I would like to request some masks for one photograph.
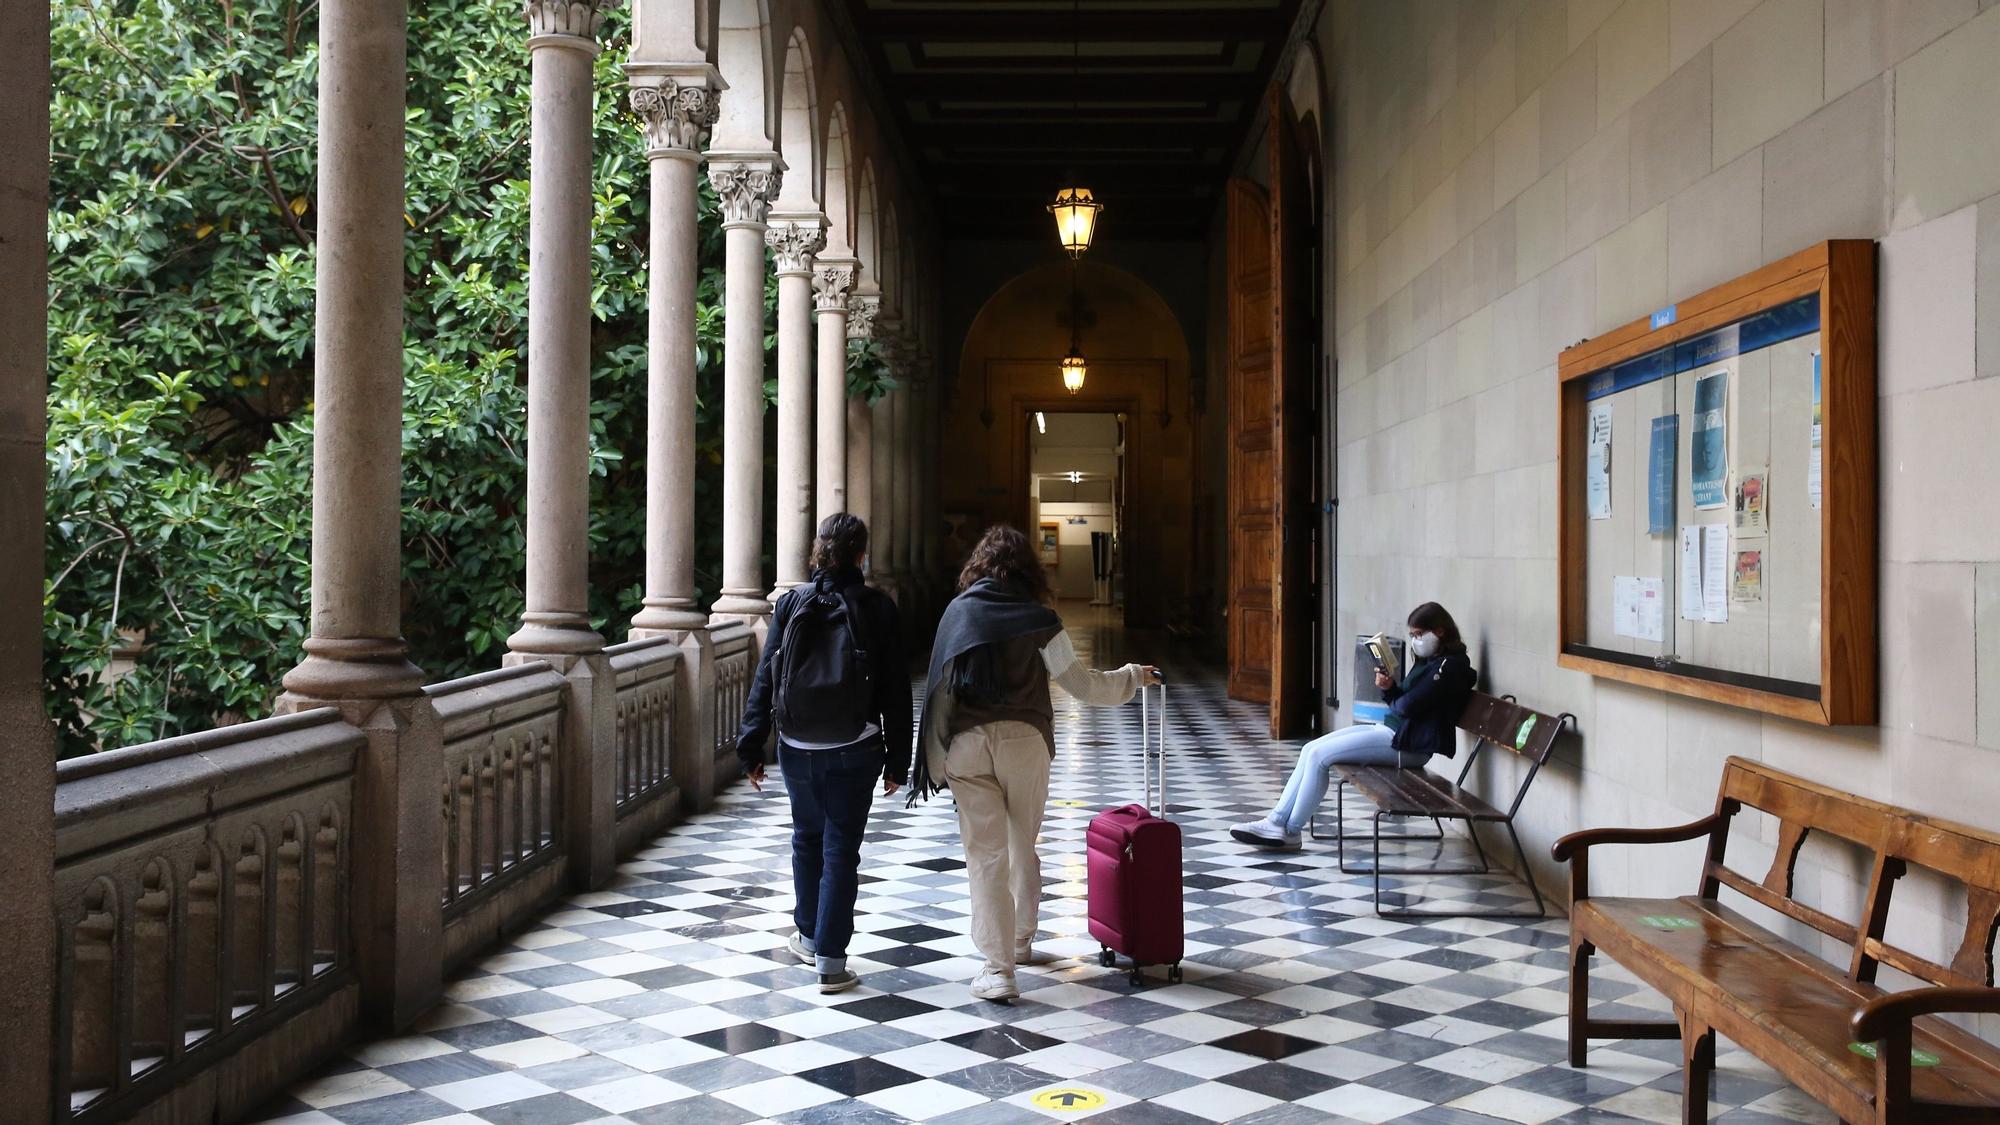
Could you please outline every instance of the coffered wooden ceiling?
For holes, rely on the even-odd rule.
[[[1090,188],[1105,205],[1099,232],[1106,239],[1198,236],[1205,231],[1232,158],[1262,105],[1262,94],[1301,0],[841,0],[935,199],[946,237],[1053,236],[1053,222],[1042,208],[1067,179]]]

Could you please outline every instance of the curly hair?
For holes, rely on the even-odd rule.
[[[810,555],[809,568],[814,572],[858,565],[861,558],[868,550],[869,532],[864,522],[858,517],[846,512],[839,512],[828,516],[820,524]]]
[[[959,576],[957,589],[962,592],[979,580],[989,578],[1016,586],[1037,602],[1048,603],[1053,601],[1053,592],[1045,569],[1027,536],[1011,525],[999,524],[988,529],[972,551]]]

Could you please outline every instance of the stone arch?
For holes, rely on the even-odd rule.
[[[819,211],[823,192],[823,154],[819,127],[820,107],[815,60],[803,28],[794,28],[783,47],[783,64],[778,83],[778,127],[774,137],[777,151],[786,164],[786,172],[774,210],[789,213],[813,213]]]
[[[902,273],[901,236],[895,204],[891,202],[884,207],[880,231],[877,276],[882,297],[883,315],[896,316],[901,313]]]
[[[973,319],[958,351],[956,384],[940,423],[939,447],[953,452],[938,465],[942,511],[963,515],[976,528],[1028,518],[1027,428],[1033,411],[1126,413],[1127,477],[1131,491],[1127,519],[1127,621],[1136,627],[1161,624],[1170,601],[1191,592],[1197,536],[1192,454],[1191,359],[1185,328],[1163,295],[1130,271],[1087,259],[1074,267],[1085,313],[1081,342],[1090,369],[1083,391],[1073,397],[1063,389],[1058,362],[1070,343],[1070,262],[1058,259],[1026,270],[995,288]]]
[[[850,183],[851,135],[844,104],[836,99],[828,110],[823,167],[823,209],[828,218],[827,245],[824,256],[832,258],[852,258],[857,252],[856,219],[853,194]]]
[[[880,293],[882,261],[881,262],[879,232],[879,210],[876,193],[874,168],[871,160],[864,160],[860,167],[855,206],[854,249],[861,266],[859,288],[867,292]]]
[[[720,0],[634,0],[631,57],[636,62],[683,62],[698,60],[714,65],[717,51],[716,33]]]
[[[768,0],[720,0],[716,33],[716,64],[727,89],[721,98],[719,116],[712,133],[711,147],[713,151],[732,153],[762,153],[778,151],[781,125],[774,88],[777,71],[773,63]]]

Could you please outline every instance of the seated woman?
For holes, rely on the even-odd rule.
[[[1409,652],[1418,660],[1401,682],[1379,669],[1375,681],[1389,707],[1383,723],[1354,725],[1321,736],[1303,747],[1296,766],[1274,809],[1267,817],[1232,829],[1232,836],[1243,843],[1272,848],[1298,848],[1302,843],[1302,830],[1326,794],[1331,767],[1341,764],[1422,768],[1433,754],[1455,755],[1457,720],[1478,679],[1456,624],[1448,612],[1436,602],[1427,602],[1413,610],[1407,619]]]

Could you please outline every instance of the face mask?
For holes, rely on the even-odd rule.
[[[1435,634],[1423,634],[1410,637],[1408,644],[1411,652],[1419,659],[1428,659],[1436,655],[1441,643],[1439,637]]]
[[[865,579],[870,573],[870,558],[864,555],[860,563],[860,570]]]

